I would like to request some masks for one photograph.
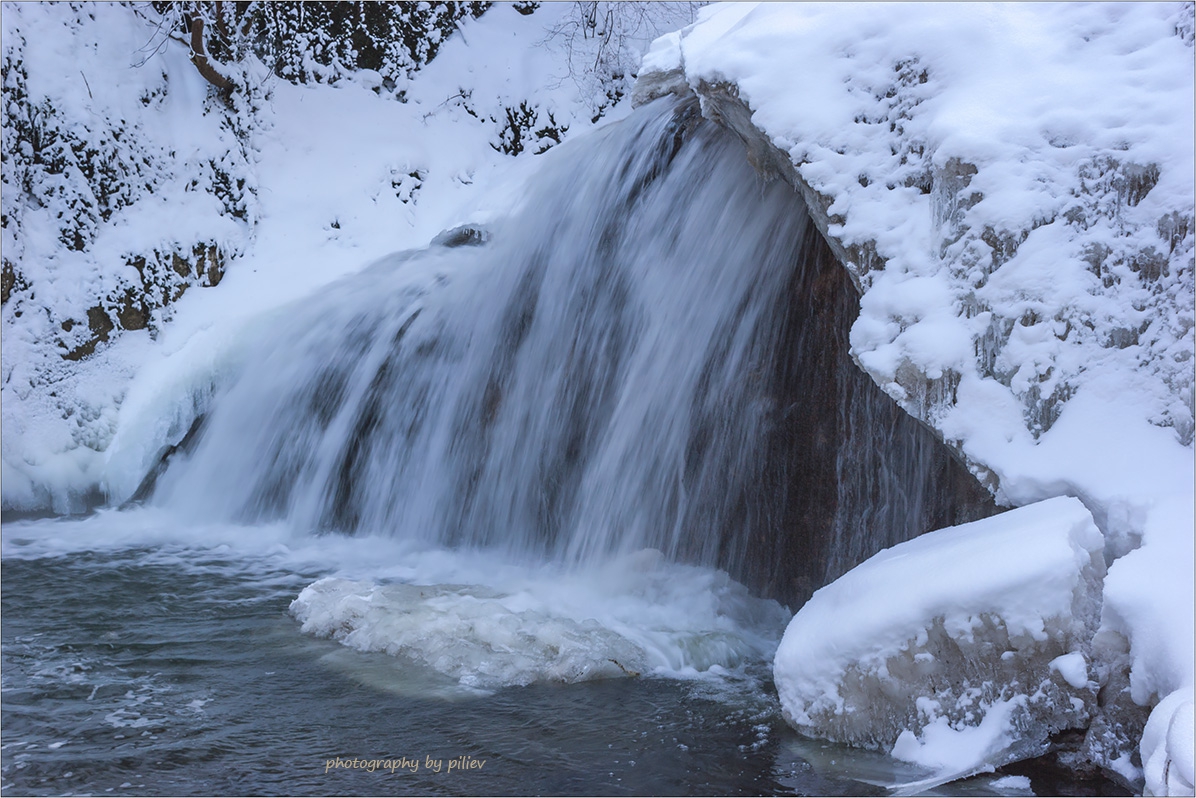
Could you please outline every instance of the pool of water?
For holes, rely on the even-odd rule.
[[[787,734],[769,689],[766,662],[749,662],[720,679],[650,677],[601,679],[574,684],[535,684],[469,693],[452,689],[451,680],[385,653],[363,652],[303,633],[287,608],[304,587],[324,574],[319,570],[279,566],[277,557],[246,555],[221,544],[211,548],[181,545],[46,545],[64,526],[45,521],[6,527],[2,579],[3,789],[9,794],[534,794],[754,794],[793,791],[779,780],[798,775],[796,767],[777,773],[777,742]],[[809,775],[810,792],[859,793],[859,784]]]
[[[884,795],[883,784],[906,778],[887,759],[801,738],[784,724],[771,683],[769,655],[748,656],[731,667],[683,668],[572,683],[544,682],[487,689],[463,689],[459,680],[400,655],[360,650],[304,632],[290,607],[305,587],[330,574],[361,576],[347,553],[370,547],[359,541],[275,538],[244,545],[252,530],[228,530],[203,544],[158,530],[143,518],[110,514],[98,520],[6,523],[2,534],[2,726],[0,777],[4,794],[53,795],[90,794],[171,795],[221,794],[618,795]],[[946,786],[942,794],[1032,794],[1025,779],[999,782],[1000,774]],[[127,519],[136,530],[118,535]]]

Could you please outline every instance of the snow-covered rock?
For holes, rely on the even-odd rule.
[[[1192,612],[1193,398],[1193,5],[1179,3],[1140,5],[950,5],[734,4],[706,9],[695,25],[657,40],[645,60],[635,98],[639,103],[668,92],[698,94],[705,113],[739,132],[760,171],[781,176],[803,194],[820,229],[861,291],[859,318],[852,331],[853,356],[876,382],[962,454],[1001,502],[1018,506],[1065,494],[1081,498],[1105,536],[1109,569],[1101,614],[1098,678],[1119,697],[1104,708],[1088,740],[1093,752],[1104,745],[1107,766],[1134,777],[1118,736],[1137,732],[1122,714],[1193,686]]]
[[[895,757],[933,768],[942,782],[1047,751],[1049,735],[1066,728],[1084,728],[1095,707],[1097,683],[1089,674],[1090,642],[1097,627],[1104,567],[1102,538],[1086,508],[1076,499],[1057,498],[949,529],[932,532],[879,553],[818,592],[796,613],[775,656],[775,680],[786,719],[801,731],[812,736],[888,751]]]
[[[1033,440],[1051,427],[1068,398],[1103,371],[1138,368],[1152,377],[1138,388],[1152,422],[1172,426],[1184,442],[1192,438],[1192,71],[1190,5],[1127,7],[968,6],[847,8],[831,4],[796,7],[739,4],[709,10],[696,25],[658,40],[646,58],[637,101],[688,85],[721,115],[729,95],[750,110],[752,124],[785,156],[784,173],[797,183],[864,293],[852,342],[861,365],[906,408],[956,440],[985,419],[966,418],[954,400],[963,383],[992,381],[1012,422]],[[976,462],[984,461],[964,440],[963,451]]]

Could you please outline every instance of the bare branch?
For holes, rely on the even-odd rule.
[[[143,14],[139,8],[133,6],[132,10],[134,14],[155,28],[148,41],[136,52],[147,53],[141,60],[132,64],[133,68],[139,68],[143,66],[151,59],[160,54],[169,40],[174,39],[185,44],[187,43],[176,36],[172,36],[167,27],[168,15],[159,15],[158,21],[151,20]],[[164,34],[162,39],[150,51],[150,47],[158,38],[159,34]]]

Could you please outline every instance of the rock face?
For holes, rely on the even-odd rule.
[[[993,500],[953,452],[881,390],[850,358],[849,333],[858,313],[858,292],[819,231],[810,225],[801,244],[794,269],[774,316],[778,321],[768,345],[774,353],[771,395],[776,403],[764,448],[762,475],[743,502],[756,514],[773,520],[748,525],[758,532],[749,540],[736,541],[747,550],[727,561],[746,563],[736,577],[765,594],[798,607],[818,588],[829,583],[878,551],[934,529],[975,520],[997,512]]]

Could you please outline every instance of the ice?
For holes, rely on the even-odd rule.
[[[545,681],[573,682],[640,674],[645,668],[645,652],[638,646],[593,622],[551,617],[531,609],[511,608],[517,600],[476,586],[434,585],[382,585],[338,579],[323,579],[306,588],[292,604],[291,611],[306,633],[329,637],[360,651],[379,651],[406,658],[458,680],[463,686],[483,689]]]
[[[1085,727],[1096,703],[1096,684],[1087,680],[1087,653],[1098,622],[1104,564],[1102,536],[1082,502],[1061,496],[977,522],[932,532],[879,553],[814,595],[790,623],[775,658],[775,680],[786,719],[804,734],[890,752],[894,757],[935,769],[936,776],[915,786],[923,788],[1045,752],[1049,735],[1062,729]]]
[[[392,582],[376,579],[323,578],[304,589],[290,606],[304,633],[330,638],[359,651],[387,653],[399,659],[404,667],[439,672],[469,691],[545,682],[565,683],[656,674],[686,678],[721,674],[747,660],[768,655],[788,615],[777,603],[749,597],[747,591],[720,571],[665,563],[657,552],[647,550],[579,571],[536,566],[487,567],[488,573],[470,569],[454,554],[450,573],[468,583],[427,582],[439,570],[423,560],[420,582]]]

